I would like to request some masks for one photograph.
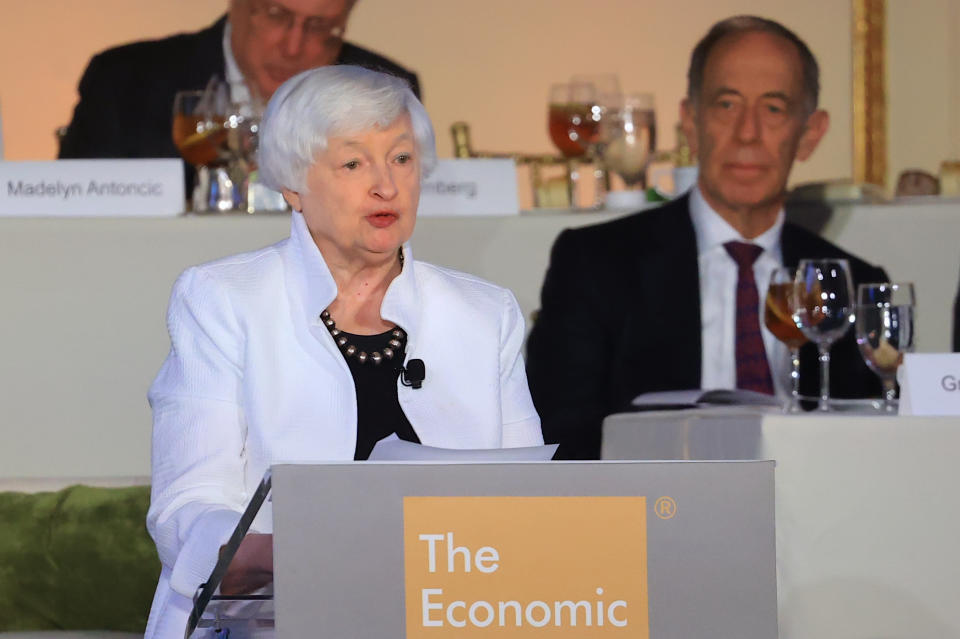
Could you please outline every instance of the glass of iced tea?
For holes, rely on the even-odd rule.
[[[247,129],[246,122],[229,99],[229,90],[227,85],[214,79],[204,91],[180,91],[175,94],[173,110],[172,138],[183,159],[196,169],[196,178],[191,199],[193,212],[224,211],[246,208],[246,189],[243,166],[238,160],[238,150],[243,142],[238,136]]]
[[[601,158],[610,134],[609,127],[604,126],[606,120],[618,112],[624,106],[624,99],[620,86],[618,75],[610,73],[591,73],[575,75],[571,77],[570,83],[572,87],[587,86],[592,88],[581,101],[586,101],[587,105],[585,135],[582,139],[588,156],[595,159]]]
[[[173,141],[185,160],[194,167],[224,165],[225,159],[221,151],[226,140],[226,132],[224,128],[224,113],[216,113],[215,106],[204,98],[206,91],[180,91],[175,94],[173,109]]]
[[[799,400],[799,375],[800,365],[799,350],[808,340],[793,319],[795,302],[799,298],[796,294],[796,270],[786,267],[779,267],[772,272],[765,302],[764,322],[766,326],[776,338],[786,345],[791,355],[791,395],[786,410],[791,413],[800,411]]]
[[[595,101],[595,88],[589,82],[571,82],[551,85],[548,100],[548,131],[552,142],[567,160],[568,182],[568,195],[571,208],[576,208],[578,203],[578,190],[579,178],[578,163],[580,158],[586,155],[591,140],[596,136],[600,123],[591,118],[591,106]]]
[[[548,106],[548,129],[551,140],[564,157],[573,158],[585,155],[589,142],[594,136],[599,125],[591,118],[591,105],[594,101],[595,90],[591,84],[583,81],[551,85]]]

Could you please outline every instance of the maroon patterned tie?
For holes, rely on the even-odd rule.
[[[756,391],[770,395],[774,394],[771,374],[759,325],[759,302],[758,291],[753,271],[753,264],[763,251],[762,247],[753,244],[740,242],[727,242],[723,246],[736,263],[738,267],[736,331],[735,346],[737,388]]]

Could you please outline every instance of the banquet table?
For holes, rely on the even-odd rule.
[[[149,474],[150,416],[145,394],[169,347],[164,311],[174,279],[187,266],[241,251],[259,248],[285,237],[290,229],[288,214],[236,214],[158,218],[82,218],[4,217],[0,211],[0,332],[3,348],[0,360],[0,477],[40,477],[139,476]],[[919,302],[917,351],[940,351],[949,349],[952,305],[960,269],[960,202],[936,201],[926,204],[865,205],[836,207],[822,234],[874,263],[882,263],[894,278],[915,280]],[[613,212],[532,211],[513,216],[421,217],[411,243],[416,258],[479,275],[514,291],[530,327],[553,241],[563,228],[599,223],[624,214]]]
[[[618,414],[604,420],[603,459],[692,460],[775,459],[775,503],[777,554],[779,635],[781,639],[815,639],[838,636],[847,639],[912,639],[922,637],[960,637],[960,580],[960,552],[956,549],[960,533],[960,466],[955,459],[960,448],[960,417],[899,417],[873,413],[783,414],[776,410],[739,407],[715,407],[673,411],[660,411]]]

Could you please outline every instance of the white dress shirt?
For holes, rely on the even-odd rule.
[[[232,102],[244,105],[251,104],[251,95],[243,75],[239,67],[233,54],[231,41],[232,27],[230,21],[227,20],[224,30],[223,42],[222,43],[225,62],[225,80],[228,84],[230,88],[230,97]]]
[[[736,367],[735,348],[738,266],[722,245],[731,241],[749,242],[760,246],[764,250],[753,265],[754,276],[758,289],[760,328],[775,389],[778,395],[787,396],[791,388],[789,376],[790,351],[763,324],[766,290],[773,270],[782,265],[781,235],[785,214],[781,208],[772,227],[758,237],[749,240],[744,238],[707,203],[697,186],[690,190],[689,208],[697,242],[700,289],[702,341],[701,389],[736,389]]]
[[[344,358],[319,316],[337,296],[336,284],[299,213],[293,213],[291,237],[271,247],[187,269],[175,284],[167,316],[172,348],[148,394],[153,412],[152,493],[146,525],[157,546],[162,568],[145,639],[182,639],[194,592],[214,568],[219,546],[225,543],[264,472],[274,463],[352,460],[356,445],[357,405],[354,381]],[[420,389],[398,385],[399,404],[423,445],[462,449],[530,446],[543,444],[539,420],[529,393],[521,350],[525,333],[522,313],[512,292],[478,278],[413,260],[409,247],[404,246],[405,266],[389,286],[381,307],[381,317],[407,330],[406,358],[424,360],[427,374]],[[257,532],[271,532],[272,520],[267,503],[251,526]]]

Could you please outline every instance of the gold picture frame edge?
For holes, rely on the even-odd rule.
[[[886,36],[885,32],[886,12],[885,0],[852,0],[853,6],[852,34],[853,50],[853,93],[852,100],[854,181],[885,186],[887,177],[886,84],[885,53]]]

